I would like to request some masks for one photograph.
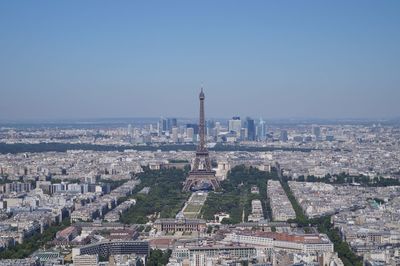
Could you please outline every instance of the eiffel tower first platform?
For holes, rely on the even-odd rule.
[[[215,171],[212,170],[211,166],[211,162],[209,157],[209,153],[206,146],[205,131],[205,124],[204,105],[205,95],[202,88],[199,96],[200,104],[200,108],[199,131],[200,141],[197,148],[196,155],[193,165],[193,169],[189,173],[184,184],[183,191],[196,190],[201,190],[204,188],[211,188],[214,190],[218,189],[221,186],[215,176]]]

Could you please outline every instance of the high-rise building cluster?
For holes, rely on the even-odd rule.
[[[267,138],[267,128],[266,123],[261,117],[258,121],[247,116],[246,119],[242,119],[238,116],[235,116],[227,121],[206,120],[206,133],[209,139],[213,141],[226,142],[255,141],[265,141]],[[156,126],[151,126],[153,130],[150,132],[146,132],[142,130],[143,139],[145,140],[149,139],[152,141],[162,140],[176,143],[198,142],[199,126],[196,122],[186,120],[184,118],[182,122],[175,118],[161,118],[156,124]],[[131,136],[132,129],[128,125],[128,135]],[[151,136],[150,138],[146,138],[145,136]]]

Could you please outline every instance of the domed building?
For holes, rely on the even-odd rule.
[[[185,217],[182,211],[181,211],[176,215],[175,219],[173,218],[161,218],[156,220],[154,224],[155,228],[159,231],[170,232],[200,232],[205,230],[206,228],[206,221],[201,219],[189,219]]]

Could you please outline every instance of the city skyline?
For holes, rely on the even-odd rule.
[[[0,265],[159,266],[211,266],[238,265],[295,266],[400,265],[400,74],[400,2],[367,0],[307,1],[163,1],[0,1]]]
[[[0,3],[0,31],[2,38],[0,45],[0,63],[2,103],[0,107],[0,120],[75,119],[134,117],[195,117],[196,93],[202,82],[210,100],[207,104],[208,116],[229,118],[236,115],[267,119],[288,118],[392,118],[400,116],[400,108],[396,101],[400,96],[399,84],[400,40],[398,30],[400,23],[398,2],[379,3],[372,1],[355,2],[339,1],[332,3],[276,3],[254,2],[250,4],[223,2],[215,3],[207,2],[200,4],[174,2],[168,3],[133,3],[93,5],[90,1],[85,3],[69,2],[54,3],[49,1],[41,4],[8,2]]]

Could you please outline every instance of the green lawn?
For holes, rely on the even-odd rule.
[[[200,211],[202,207],[203,206],[199,205],[188,204],[184,210],[184,213],[196,213],[200,212]]]

